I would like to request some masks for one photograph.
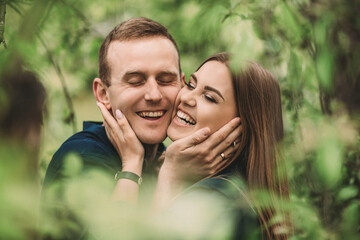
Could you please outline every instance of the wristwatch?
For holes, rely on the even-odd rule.
[[[125,171],[118,171],[115,175],[114,179],[116,180],[114,181],[118,181],[120,179],[128,179],[133,181],[139,185],[142,183],[142,177],[141,177],[134,173]]]

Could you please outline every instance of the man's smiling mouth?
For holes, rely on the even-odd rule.
[[[158,119],[162,117],[165,113],[167,111],[161,110],[163,111],[147,111],[137,112],[138,115],[143,118],[148,119]]]
[[[178,110],[175,117],[176,117],[177,121],[186,125],[195,125],[196,123],[196,122],[192,117],[185,113],[180,110]]]

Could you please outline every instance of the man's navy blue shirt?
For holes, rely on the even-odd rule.
[[[122,167],[121,160],[116,150],[107,137],[105,129],[100,122],[84,122],[83,127],[83,131],[77,133],[72,136],[63,143],[53,156],[49,164],[43,184],[41,209],[44,216],[54,216],[58,219],[58,223],[61,228],[61,236],[54,236],[50,233],[43,238],[46,239],[87,239],[90,237],[96,239],[88,229],[88,227],[70,211],[68,212],[67,206],[60,206],[60,209],[58,203],[66,205],[66,201],[63,201],[62,188],[56,188],[55,192],[50,190],[52,184],[58,182],[67,177],[63,173],[66,156],[70,153],[76,153],[83,160],[83,171],[90,169],[102,170],[108,174],[109,178],[113,179],[117,171],[121,170]],[[145,186],[150,186],[153,188],[141,188],[146,190],[139,192],[139,199],[147,200],[154,190],[157,173],[156,169],[158,161],[154,161],[150,166],[144,160],[143,168],[145,175],[143,175]],[[161,154],[166,149],[162,143],[158,147],[156,157],[157,160]],[[66,223],[70,222],[74,224],[71,225],[62,225],[64,221]],[[72,227],[77,225],[77,228]],[[62,182],[66,184],[66,181]]]
[[[112,176],[114,176],[117,171],[121,170],[121,160],[116,150],[109,140],[106,134],[105,129],[100,122],[83,122],[83,131],[76,133],[64,142],[54,155],[48,167],[44,181],[43,186],[46,187],[55,181],[62,178],[62,172],[66,155],[70,153],[75,153],[79,155],[83,161],[83,166],[84,170],[93,167],[104,171]]]

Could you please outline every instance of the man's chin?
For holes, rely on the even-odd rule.
[[[144,144],[158,144],[164,141],[166,137],[166,136],[164,133],[162,136],[146,135],[144,135],[138,136],[139,140]]]

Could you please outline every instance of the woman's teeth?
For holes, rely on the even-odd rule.
[[[196,121],[192,119],[189,115],[179,110],[178,110],[176,114],[176,117],[178,121],[184,124],[193,125],[197,124],[196,123]]]

